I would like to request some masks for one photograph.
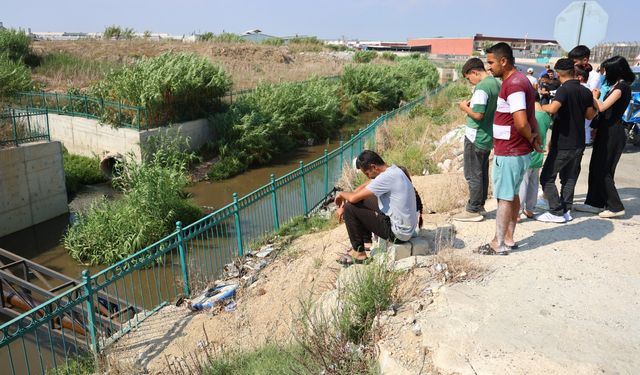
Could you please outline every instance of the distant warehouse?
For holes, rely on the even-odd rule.
[[[475,54],[483,54],[486,48],[498,42],[504,42],[509,44],[514,50],[514,54],[518,57],[534,57],[542,55],[551,56],[558,56],[560,53],[560,48],[558,44],[555,40],[523,38],[485,36],[482,34],[477,34],[472,37],[440,37],[408,39],[407,44],[412,47],[425,46],[430,47],[431,54],[440,55],[456,55],[469,56]]]

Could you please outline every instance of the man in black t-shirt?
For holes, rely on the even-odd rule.
[[[545,195],[549,203],[549,211],[536,217],[538,221],[561,223],[572,220],[570,212],[572,206],[575,186],[580,170],[580,164],[585,146],[585,132],[584,123],[585,119],[592,119],[595,115],[594,101],[591,92],[576,80],[573,59],[561,59],[554,65],[562,85],[557,89],[554,100],[549,104],[541,106],[543,110],[555,116],[553,126],[549,151],[541,172],[540,181]],[[556,178],[560,173],[562,189],[559,196],[556,184]]]

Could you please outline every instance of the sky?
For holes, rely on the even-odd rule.
[[[547,39],[554,39],[555,18],[572,0],[541,0],[533,1],[501,0],[318,0],[314,1],[242,0],[180,0],[130,1],[116,0],[101,1],[91,0],[32,0],[26,1],[2,0],[0,20],[7,27],[30,29],[37,31],[100,32],[110,25],[132,28],[138,32],[148,31],[178,35],[211,31],[217,34],[223,31],[237,33],[259,28],[263,33],[276,36],[311,35],[324,39],[345,39],[403,41],[409,38],[442,36],[453,37],[472,36],[477,33],[492,36],[523,37]],[[609,16],[607,32],[604,41],[631,41],[640,39],[636,26],[640,12],[640,0],[598,0]],[[630,14],[636,15],[636,19],[629,19]]]

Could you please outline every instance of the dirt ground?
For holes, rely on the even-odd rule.
[[[507,256],[485,256],[473,254],[471,250],[492,239],[495,226],[495,200],[487,201],[488,219],[479,223],[457,223],[453,254],[467,264],[486,269],[479,277],[452,284],[433,276],[434,264],[412,269],[403,278],[401,303],[396,313],[380,315],[381,336],[378,346],[383,374],[640,374],[640,322],[637,317],[640,306],[640,253],[636,244],[640,236],[640,178],[637,166],[640,162],[640,150],[636,148],[625,154],[618,169],[617,184],[628,214],[622,219],[608,220],[573,211],[574,220],[566,225],[525,221],[518,225],[515,236],[520,248]],[[289,255],[281,254],[239,298],[237,311],[213,316],[206,313],[188,313],[183,309],[172,307],[163,309],[133,334],[127,335],[110,350],[110,355],[152,373],[166,373],[167,364],[209,345],[218,347],[247,349],[269,342],[286,342],[291,339],[291,326],[301,300],[314,299],[323,292],[333,288],[340,268],[334,262],[335,254],[349,247],[344,225],[328,231],[304,236],[293,242]],[[427,204],[445,189],[459,206],[460,175],[435,175],[414,178],[414,183]],[[583,172],[576,189],[576,201],[584,200],[590,150],[586,151],[583,161]],[[426,215],[428,225],[450,223],[450,214]],[[210,342],[205,344],[205,330]]]

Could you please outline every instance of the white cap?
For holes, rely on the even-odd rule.
[[[530,67],[530,68],[527,69],[528,74],[529,73],[533,73],[534,71],[534,69]]]

